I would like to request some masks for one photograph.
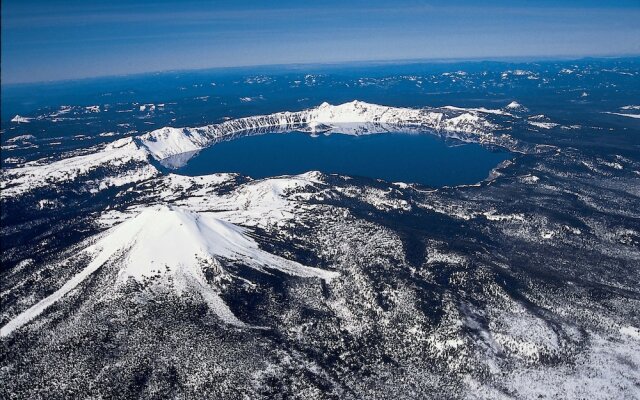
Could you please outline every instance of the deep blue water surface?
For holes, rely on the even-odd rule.
[[[359,136],[336,134],[313,137],[307,133],[294,132],[285,134],[277,133],[244,137],[216,144],[202,151],[176,172],[187,175],[202,175],[220,172],[236,172],[256,178],[302,173],[312,170],[354,176],[384,179],[393,182],[418,183],[437,187],[442,186],[474,183],[486,178],[492,168],[512,155],[508,152],[491,150],[476,144],[460,144],[454,146],[431,134],[388,133]]]
[[[533,144],[550,144],[554,141],[595,148],[616,146],[616,154],[636,157],[640,120],[608,113],[635,112],[621,108],[637,105],[640,97],[640,57],[603,59],[482,62],[363,63],[330,65],[280,66],[182,71],[32,84],[2,85],[0,116],[0,164],[4,169],[46,157],[64,157],[75,151],[129,136],[138,136],[162,127],[195,127],[219,123],[229,119],[316,107],[324,101],[335,104],[356,100],[397,107],[439,107],[444,106],[502,108],[514,100],[527,107],[530,115],[544,115],[554,122],[565,126],[580,125],[581,129],[532,130],[524,121],[509,127],[507,133],[515,139]],[[11,122],[16,114],[29,118],[29,123]],[[517,69],[525,73],[514,74]]]

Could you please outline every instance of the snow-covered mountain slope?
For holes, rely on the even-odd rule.
[[[162,202],[174,201],[179,206],[198,211],[214,210],[225,220],[244,226],[266,228],[270,226],[281,226],[287,224],[299,211],[313,209],[314,206],[304,202],[312,193],[326,188],[326,184],[321,181],[318,172],[311,172],[295,176],[273,178],[250,182],[240,185],[230,192],[218,195],[212,192],[212,188],[217,185],[196,178],[170,174],[158,184],[168,187],[161,197]],[[196,187],[201,187],[197,196],[177,198],[176,193],[182,193],[176,189],[177,185],[187,192]]]
[[[31,118],[23,117],[19,115],[15,115],[11,120],[11,122],[18,123],[29,123],[31,120]]]
[[[3,160],[2,185],[18,181],[22,195],[0,199],[0,330],[12,332],[0,338],[0,398],[238,398],[441,399],[507,399],[640,398],[640,195],[638,181],[640,166],[635,119],[601,112],[637,113],[637,63],[616,59],[601,65],[576,61],[507,66],[486,75],[478,70],[425,75],[414,75],[359,79],[352,74],[251,76],[251,88],[234,76],[209,83],[208,76],[180,74],[184,79],[167,81],[172,104],[152,107],[142,92],[113,94],[97,107],[45,107],[30,115],[30,124],[4,122],[0,134]],[[424,129],[419,125],[395,127],[370,117],[381,112],[377,107],[352,107],[348,119],[332,105],[308,123],[235,131],[230,121],[228,134],[212,138],[206,129],[174,129],[176,141],[166,146],[191,150],[244,136],[298,130],[313,134],[338,133],[417,132],[500,146],[528,153],[496,166],[486,182],[435,189],[416,184],[316,173],[255,180],[233,173],[182,177],[161,167],[148,147],[135,136],[112,146],[103,141],[144,133],[163,126],[213,118],[202,114],[215,109],[218,116],[272,113],[276,101],[292,111],[319,105],[311,102],[324,92],[336,97],[400,98],[477,108],[429,110],[475,127],[476,117],[500,127],[480,133]],[[125,176],[145,180],[92,193]],[[414,112],[382,115],[392,121],[411,119]],[[316,278],[330,270],[340,274],[331,279]],[[557,75],[564,66],[577,73]],[[140,173],[153,165],[157,175]],[[247,256],[263,261],[248,266]],[[110,83],[96,94],[111,93]]]
[[[359,124],[371,124],[416,127],[438,131],[463,132],[474,134],[485,134],[499,127],[480,116],[477,111],[458,108],[454,109],[422,109],[391,107],[357,101],[353,101],[339,105],[332,105],[326,102],[317,107],[297,112],[282,112],[268,115],[254,116],[196,128],[184,128],[180,129],[167,127],[150,132],[140,137],[140,141],[156,159],[161,160],[186,152],[196,151],[205,147],[218,139],[241,132],[269,129],[289,129],[308,130],[312,132],[334,130],[343,133],[353,133],[369,131],[353,129],[350,125]],[[348,129],[334,129],[344,124]]]
[[[95,242],[84,250],[93,259],[86,268],[73,277],[58,290],[15,317],[0,329],[0,336],[6,336],[30,321],[59,300],[108,262],[116,262],[118,266],[116,287],[133,279],[142,284],[163,286],[175,290],[179,295],[188,290],[199,293],[210,308],[220,319],[232,325],[241,326],[246,325],[236,317],[205,277],[205,270],[212,270],[216,276],[224,272],[223,262],[235,262],[268,274],[270,270],[276,270],[292,276],[321,278],[327,280],[337,276],[336,272],[304,266],[296,262],[279,257],[260,249],[257,243],[247,235],[247,230],[218,218],[210,213],[198,213],[174,206],[147,207],[135,216],[99,235]]]
[[[139,360],[149,360],[150,371],[164,359],[177,363],[185,377],[195,376],[214,363],[225,371],[242,361],[242,371],[234,372],[242,382],[271,368],[275,356],[285,353],[282,369],[269,379],[303,381],[311,369],[347,374],[337,375],[335,387],[354,385],[352,365],[373,368],[376,377],[358,376],[358,390],[396,374],[412,383],[406,393],[423,395],[434,390],[430,380],[443,376],[465,390],[491,399],[508,390],[525,398],[541,389],[566,399],[579,386],[578,398],[598,389],[609,393],[634,394],[638,385],[628,365],[638,365],[639,346],[632,294],[637,280],[629,267],[639,256],[631,235],[638,231],[636,213],[607,220],[599,205],[611,200],[586,195],[594,179],[576,179],[568,188],[581,192],[589,208],[563,209],[574,203],[561,190],[547,190],[548,174],[555,173],[549,157],[540,157],[545,173],[534,167],[489,185],[428,191],[418,187],[314,173],[246,182],[231,174],[188,177],[173,174],[161,175],[133,187],[134,201],[116,202],[102,216],[116,222],[89,243],[90,264],[73,264],[75,277],[59,266],[48,267],[47,263],[20,264],[23,271],[5,275],[3,340],[19,360],[0,371],[6,375],[26,365],[32,377],[54,371],[44,382],[74,382],[77,376],[92,378],[91,370],[119,371],[138,367]],[[576,252],[585,242],[592,243],[597,256],[578,254],[581,273],[594,283],[563,283],[575,279]],[[602,305],[589,297],[595,287],[615,287],[610,293],[614,307],[604,314]],[[54,367],[64,362],[87,368],[62,381]],[[597,244],[598,235],[610,238],[610,233],[600,227],[609,221],[623,226],[616,239]],[[543,266],[555,275],[540,277],[536,256],[557,248]],[[300,269],[281,257],[291,257],[307,265],[323,265],[327,270]],[[232,353],[238,346],[249,346],[246,354],[263,357],[256,362]],[[254,273],[271,269],[312,278],[293,280],[282,274]],[[631,214],[638,196],[628,194],[629,201],[617,206]],[[339,271],[339,276],[326,282],[320,279],[328,270]],[[637,162],[618,160],[626,169],[637,169]],[[606,263],[606,269],[593,270],[593,260]],[[32,391],[30,379],[21,378],[26,391]],[[85,221],[89,226],[98,216],[92,212]],[[246,385],[263,390],[259,379]],[[425,372],[425,365],[442,367],[434,372]],[[210,378],[214,388],[220,380],[217,373]],[[391,391],[384,385],[372,397]],[[246,255],[262,261],[247,265]],[[530,259],[535,261],[531,273],[525,268]],[[194,353],[204,361],[191,365]],[[108,364],[95,367],[95,358]],[[39,304],[35,302],[60,287]]]
[[[160,206],[146,209],[136,216],[120,225],[93,246],[102,250],[98,253],[109,252],[113,253],[112,249],[125,250],[127,255],[118,277],[119,282],[125,282],[131,277],[141,282],[152,279],[160,275],[177,275],[187,273],[197,276],[199,272],[193,270],[195,266],[211,266],[221,270],[220,259],[236,261],[265,273],[270,269],[278,270],[290,275],[305,277],[317,277],[328,280],[335,276],[335,273],[305,266],[273,255],[260,249],[255,241],[248,236],[246,229],[222,220],[210,213],[196,213],[183,208],[168,206]]]
[[[512,143],[506,135],[496,135],[492,132],[501,127],[483,117],[484,109],[465,109],[452,107],[439,109],[424,108],[420,109],[391,107],[355,101],[338,105],[331,105],[326,102],[315,108],[296,112],[286,112],[242,118],[197,128],[181,128],[165,127],[134,138],[123,138],[101,147],[93,148],[91,153],[61,159],[56,161],[38,160],[17,168],[3,169],[0,184],[2,198],[19,196],[32,190],[52,185],[59,186],[66,183],[84,180],[86,190],[100,190],[112,186],[121,186],[142,181],[158,175],[159,171],[153,165],[151,157],[162,162],[165,166],[174,167],[184,165],[196,152],[221,140],[227,140],[239,135],[246,135],[276,131],[301,130],[312,132],[332,132],[357,135],[396,131],[400,128],[420,131],[425,130],[440,132],[459,140],[506,145]]]
[[[504,108],[512,112],[525,112],[529,111],[527,107],[524,106],[516,101],[513,101],[506,106]]]
[[[130,137],[114,141],[101,148],[96,148],[91,153],[65,158],[52,162],[42,160],[29,163],[19,168],[3,169],[0,184],[2,198],[18,196],[35,189],[50,185],[57,185],[76,180],[79,176],[89,176],[95,173],[97,181],[93,182],[96,189],[123,185],[142,181],[158,174],[158,170],[148,162],[149,154],[147,150],[139,146]],[[98,173],[101,168],[104,173]]]

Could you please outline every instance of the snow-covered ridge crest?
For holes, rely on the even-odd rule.
[[[28,123],[30,122],[32,118],[29,118],[18,115],[15,115],[11,120],[11,122],[18,123]]]
[[[226,136],[246,131],[272,129],[293,129],[315,131],[329,131],[340,125],[365,124],[376,124],[415,127],[438,131],[464,132],[474,134],[483,134],[498,127],[472,110],[458,109],[406,108],[394,107],[372,104],[358,100],[338,105],[332,105],[325,102],[317,107],[297,112],[280,112],[272,114],[247,117],[195,128],[176,128],[166,127],[148,133],[138,138],[140,144],[147,148],[154,158],[161,160],[180,154],[199,150]],[[351,128],[349,132],[358,132]]]
[[[167,127],[155,130],[136,138],[125,138],[89,149],[91,152],[54,161],[40,160],[28,163],[18,168],[3,169],[0,175],[0,198],[17,197],[36,189],[84,180],[84,188],[93,191],[140,182],[159,175],[160,171],[150,162],[152,157],[169,167],[178,167],[183,165],[198,151],[219,141],[228,140],[238,136],[295,130],[314,132],[332,132],[356,135],[398,131],[403,130],[444,132],[448,136],[466,141],[497,143],[504,144],[506,138],[493,135],[491,131],[500,127],[488,121],[482,113],[471,109],[424,108],[420,109],[383,106],[358,101],[337,105],[323,103],[317,107],[297,112],[282,112],[236,119],[196,128],[179,128]]]
[[[131,183],[139,182],[157,175],[159,171],[148,162],[149,152],[135,143],[131,138],[122,138],[96,149],[92,153],[66,158],[51,162],[40,160],[28,163],[19,168],[3,169],[0,181],[0,198],[5,198],[18,196],[37,188],[45,187],[53,183],[58,184],[75,181],[79,176],[85,176],[106,166],[117,169],[122,168],[121,172],[116,175],[105,176],[95,185],[101,188],[112,186],[120,186]]]
[[[200,295],[214,313],[224,322],[237,326],[246,326],[233,313],[220,296],[218,290],[205,279],[205,268],[213,269],[216,274],[224,273],[223,261],[238,262],[264,273],[275,270],[294,276],[319,278],[329,280],[337,276],[336,272],[305,266],[296,262],[274,255],[259,248],[257,242],[248,236],[246,229],[220,219],[213,213],[197,213],[180,207],[160,205],[145,208],[141,212],[92,239],[93,243],[83,250],[93,259],[87,266],[56,291],[17,316],[0,329],[0,336],[7,336],[39,315],[46,309],[61,299],[104,265],[113,261],[118,267],[115,289],[131,279],[148,284],[157,284],[181,294],[186,291],[194,292]]]

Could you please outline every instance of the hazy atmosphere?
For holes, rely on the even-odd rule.
[[[640,53],[640,4],[636,1],[491,1],[482,3],[462,0],[442,2],[411,0],[388,2],[378,1],[231,1],[143,1],[132,4],[128,1],[32,1],[4,0],[2,4],[2,83],[31,82],[180,69],[291,63],[323,63],[364,60],[527,57],[554,56],[627,55]]]

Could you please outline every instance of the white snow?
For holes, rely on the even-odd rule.
[[[26,163],[23,167],[5,170],[0,181],[0,197],[10,197],[20,195],[33,189],[49,185],[72,181],[80,175],[88,173],[103,166],[118,167],[131,162],[137,162],[142,165],[134,172],[112,179],[111,184],[120,185],[133,182],[138,182],[159,174],[156,168],[148,164],[148,153],[146,149],[140,147],[130,138],[123,138],[110,143],[102,148],[97,148],[95,152],[89,154],[71,157],[48,163],[44,161],[37,161]]]
[[[142,112],[148,111],[150,112],[155,111],[156,107],[156,105],[152,103],[148,103],[150,104],[144,104],[139,106],[139,111]]]
[[[638,341],[633,338],[623,336],[618,340],[602,337],[592,332],[588,332],[590,351],[578,354],[571,363],[550,366],[531,366],[525,369],[519,369],[494,375],[492,379],[499,379],[504,385],[504,392],[499,393],[506,398],[537,399],[541,398],[552,399],[590,399],[637,398],[638,390],[638,383],[637,372],[634,368],[640,361],[640,346]],[[486,388],[474,388],[478,398],[501,398],[493,393],[486,393]],[[509,396],[503,394],[508,392]]]
[[[60,119],[55,118],[61,115],[67,114],[71,112],[73,108],[72,106],[68,106],[62,105],[59,110],[48,115],[51,119],[52,117],[52,121],[56,121]]]
[[[524,215],[520,214],[508,214],[504,215],[500,214],[497,214],[496,210],[491,210],[483,213],[487,220],[492,221],[524,221]]]
[[[522,70],[518,69],[513,71],[513,75],[520,76],[524,76],[532,74],[532,72],[526,70]]]
[[[178,154],[200,150],[206,146],[209,139],[203,129],[176,128],[166,127],[151,132],[140,137],[142,143],[156,159],[160,160]]]
[[[123,138],[106,145],[92,148],[93,153],[65,158],[54,162],[43,160],[28,163],[21,167],[4,170],[0,179],[1,197],[17,196],[36,188],[68,182],[101,168],[112,171],[124,165],[132,168],[120,172],[118,177],[106,177],[103,182],[94,182],[99,189],[112,185],[120,185],[143,181],[160,173],[149,161],[149,156],[173,166],[182,165],[196,152],[220,140],[239,134],[254,132],[266,132],[270,130],[305,129],[311,132],[333,132],[356,135],[389,132],[401,126],[407,129],[445,131],[449,135],[465,141],[476,140],[461,136],[461,132],[483,141],[491,138],[489,131],[498,127],[477,114],[481,112],[505,113],[499,110],[477,109],[473,111],[452,108],[446,113],[439,109],[419,109],[391,107],[355,101],[338,105],[324,103],[317,107],[297,112],[283,112],[237,119],[197,128],[179,128],[167,127],[155,130],[136,138]],[[154,104],[146,104],[144,109],[149,109]]]
[[[24,117],[23,117],[19,115],[15,115],[11,120],[11,122],[18,123],[28,123],[30,122],[32,118]]]
[[[28,134],[27,135],[23,135],[17,136],[7,140],[6,142],[9,143],[21,142],[28,141],[35,139],[35,136]]]
[[[371,129],[359,129],[353,126],[358,124],[395,125],[454,132],[464,132],[474,134],[482,134],[497,127],[485,119],[465,109],[449,109],[460,113],[452,118],[437,109],[418,109],[391,107],[355,101],[338,105],[332,105],[325,102],[314,108],[297,112],[281,112],[268,115],[262,115],[226,121],[221,123],[195,128],[163,128],[147,133],[139,138],[142,145],[146,147],[155,158],[160,160],[183,153],[197,151],[213,143],[215,140],[241,132],[257,130],[295,128],[312,130],[322,126],[330,128],[340,125],[339,133],[371,133]],[[476,109],[491,113],[506,113],[500,110]]]
[[[620,329],[620,333],[621,333],[630,337],[637,340],[640,340],[640,329],[630,326],[626,326],[621,328]]]
[[[519,77],[525,76],[529,79],[538,79],[536,75],[532,72],[527,70],[515,69],[517,70],[511,70],[505,71],[501,73],[501,78],[503,79],[507,79],[510,75],[517,76],[521,76]]]
[[[309,172],[292,177],[279,177],[249,182],[240,186],[231,192],[219,196],[211,192],[209,185],[217,180],[230,180],[230,175],[211,175],[203,180],[175,175],[170,175],[170,189],[163,193],[165,201],[173,201],[176,193],[180,193],[179,187],[190,187],[195,183],[204,187],[193,192],[192,196],[187,199],[177,199],[177,204],[191,210],[214,211],[218,212],[219,217],[236,224],[266,229],[270,226],[281,226],[286,224],[294,218],[298,207],[310,207],[314,206],[295,201],[299,198],[306,200],[310,194],[323,183],[319,181],[317,172]]]
[[[452,106],[444,106],[443,108],[445,109],[459,111],[471,112],[475,112],[489,114],[500,115],[511,116],[511,114],[503,110],[497,109],[488,109],[483,107],[473,108],[464,108]]]
[[[528,111],[528,109],[521,104],[516,101],[511,101],[506,107],[505,105],[505,109],[516,111]]]
[[[59,289],[33,306],[21,313],[10,321],[0,329],[0,337],[5,337],[9,335],[15,330],[26,324],[42,313],[46,309],[72,290],[93,273],[111,257],[117,249],[115,248],[105,248],[87,267],[68,281]]]
[[[521,106],[518,102],[514,101],[513,101],[507,105],[506,108],[511,109],[516,109],[521,107]]]
[[[203,268],[208,267],[220,272],[224,269],[220,261],[226,260],[238,262],[264,273],[274,269],[294,276],[319,278],[329,280],[337,276],[336,272],[305,266],[261,250],[256,242],[247,235],[248,230],[217,218],[213,213],[197,213],[173,206],[156,206],[144,209],[137,215],[99,235],[95,242],[84,250],[94,258],[89,265],[55,292],[20,314],[0,329],[0,336],[6,336],[30,321],[67,294],[107,262],[117,257],[119,270],[115,287],[133,279],[142,283],[156,282],[168,286],[180,294],[186,291],[194,291],[200,294],[214,313],[227,323],[237,326],[244,326],[243,322],[237,319],[213,287],[205,279]]]
[[[529,124],[538,128],[547,129],[551,129],[559,125],[556,123],[548,122],[532,121],[528,121]]]
[[[141,282],[158,274],[177,274],[204,264],[218,264],[217,259],[235,260],[263,272],[274,269],[296,276],[330,279],[336,275],[334,272],[304,266],[296,262],[290,261],[261,250],[256,242],[247,235],[248,230],[217,218],[215,213],[196,213],[183,208],[172,206],[159,206],[146,209],[135,217],[118,226],[95,245],[107,248],[114,246],[127,251],[126,261],[120,270],[118,281],[123,282],[131,277]]]
[[[615,115],[620,116],[632,118],[636,119],[640,119],[640,114],[621,113],[611,112],[604,112],[607,114]]]

